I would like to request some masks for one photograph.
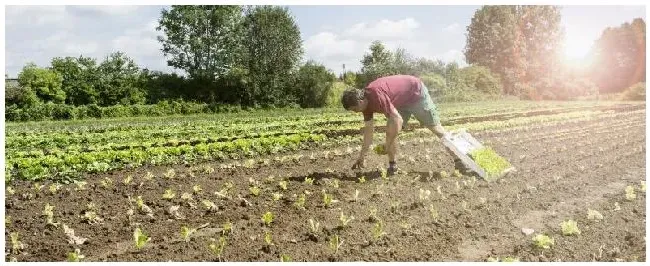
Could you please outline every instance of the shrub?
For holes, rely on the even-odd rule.
[[[628,88],[622,92],[619,98],[621,100],[641,101],[645,101],[646,98],[645,93],[646,93],[645,82],[640,82],[638,83],[633,85]]]

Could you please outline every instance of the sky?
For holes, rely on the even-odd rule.
[[[465,45],[465,33],[474,13],[481,6],[288,6],[300,29],[305,53],[303,59],[311,59],[323,64],[336,73],[342,72],[344,63],[347,70],[359,70],[360,60],[373,40],[381,40],[390,49],[403,48],[415,56],[442,60],[446,62],[456,61],[461,65],[466,65],[462,51]],[[168,72],[179,71],[167,66],[160,44],[155,38],[162,33],[155,30],[161,10],[168,6],[5,6],[5,73],[15,78],[24,65],[31,62],[44,67],[49,65],[53,57],[76,56],[82,55],[96,58],[100,61],[110,53],[116,51],[123,51],[141,67]],[[564,6],[562,10],[562,24],[567,34],[567,55],[578,58],[587,51],[606,27],[617,26],[638,17],[645,19],[645,6]]]

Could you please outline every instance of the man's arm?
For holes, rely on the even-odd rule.
[[[388,115],[386,138],[386,142],[385,147],[388,153],[389,161],[394,162],[395,160],[397,136],[402,126],[403,120],[401,116],[394,107],[393,107],[389,116]]]
[[[360,160],[364,159],[367,153],[369,148],[372,143],[372,139],[374,131],[374,122],[372,119],[368,121],[365,121],[365,126],[362,131],[363,131],[363,143],[359,159]]]

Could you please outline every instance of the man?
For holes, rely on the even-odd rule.
[[[434,134],[441,138],[449,133],[441,126],[438,111],[430,96],[427,88],[419,78],[407,75],[394,75],[379,78],[368,84],[362,92],[353,89],[344,91],[341,101],[345,109],[363,113],[365,125],[362,131],[363,137],[363,144],[359,158],[353,165],[353,169],[365,167],[365,157],[371,144],[374,128],[373,113],[383,113],[388,121],[384,148],[388,155],[389,161],[388,174],[393,175],[396,171],[397,135],[406,124],[412,115],[424,126],[431,130]]]

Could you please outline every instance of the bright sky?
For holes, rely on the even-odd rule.
[[[457,62],[466,65],[462,53],[465,43],[465,30],[478,6],[289,6],[301,30],[306,59],[312,59],[322,63],[335,72],[341,72],[343,63],[350,70],[359,70],[360,60],[372,40],[382,40],[391,50],[399,47],[406,48],[412,55]],[[162,6],[5,6],[5,72],[14,78],[26,63],[33,62],[40,66],[48,66],[54,56],[90,56],[100,59],[113,51],[124,51],[139,65],[153,70],[172,71],[167,65],[156,38],[159,33],[155,30]],[[645,8],[641,6],[563,6],[562,17],[567,36],[567,54],[576,57],[582,56],[607,26],[617,26],[638,17],[645,18]]]

